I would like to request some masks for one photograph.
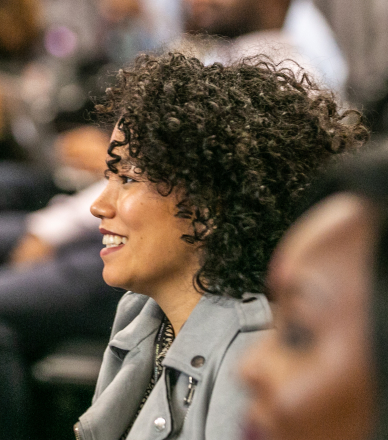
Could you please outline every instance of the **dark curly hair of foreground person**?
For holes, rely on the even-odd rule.
[[[274,65],[268,58],[261,56],[248,59],[227,67],[219,63],[206,66],[195,58],[172,52],[159,56],[147,54],[140,55],[129,68],[119,71],[117,85],[107,90],[107,102],[97,106],[97,111],[114,118],[125,137],[124,142],[112,141],[108,151],[112,158],[108,163],[109,170],[117,173],[117,164],[121,159],[137,167],[136,171],[155,183],[161,195],[167,195],[175,188],[180,188],[182,196],[177,206],[177,216],[193,218],[194,235],[181,237],[189,243],[203,242],[202,266],[195,279],[197,288],[210,293],[240,297],[245,292],[259,292],[263,290],[264,275],[269,257],[278,240],[293,219],[298,199],[320,166],[333,155],[363,144],[368,135],[358,113],[347,111],[341,116],[331,93],[321,90],[304,74],[296,75],[289,69]],[[122,158],[115,151],[115,147],[127,145],[128,157]],[[356,122],[346,124],[343,119],[351,113],[356,115]]]

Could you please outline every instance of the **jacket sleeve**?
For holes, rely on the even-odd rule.
[[[239,332],[227,351],[224,358],[215,382],[209,406],[208,416],[206,423],[206,440],[239,440],[243,438],[244,416],[248,401],[248,392],[242,383],[239,378],[239,366],[245,352],[254,344],[258,343],[261,337],[271,330],[259,330],[261,331]]]

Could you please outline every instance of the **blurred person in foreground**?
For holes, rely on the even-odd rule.
[[[211,36],[218,35],[221,39],[203,39],[203,44],[195,46],[198,56],[206,63],[218,61],[225,63],[231,62],[242,57],[262,53],[269,55],[274,60],[279,62],[287,58],[295,60],[326,85],[344,95],[347,76],[347,64],[337,44],[332,30],[324,17],[311,0],[183,0],[183,21],[184,31],[190,34],[195,34],[199,33]]]
[[[368,135],[357,113],[353,124],[346,124],[331,94],[318,88],[303,75],[299,78],[290,70],[277,67],[264,55],[227,66],[217,63],[205,67],[198,59],[171,52],[160,56],[140,55],[131,66],[118,72],[117,85],[107,90],[107,102],[97,108],[115,124],[107,155],[107,186],[91,207],[92,213],[101,220],[100,228],[105,246],[100,254],[104,262],[103,276],[108,285],[129,289],[120,301],[109,345],[106,350],[92,405],[75,426],[76,438],[98,440],[174,438],[200,440],[239,438],[246,395],[234,379],[233,370],[242,350],[272,324],[270,309],[262,290],[265,269],[270,253],[292,218],[300,196],[317,170],[337,154],[359,146]]]
[[[388,153],[382,150],[360,156],[342,164],[328,174],[315,192],[309,209],[292,225],[274,252],[268,274],[268,290],[276,301],[275,330],[249,351],[242,363],[242,376],[250,391],[251,399],[247,413],[248,425],[245,437],[250,440],[365,440],[388,438],[388,349]]]

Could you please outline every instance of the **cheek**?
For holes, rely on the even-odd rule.
[[[152,196],[146,195],[139,197],[130,197],[121,199],[119,211],[121,219],[127,228],[128,234],[132,241],[141,240],[144,247],[152,248],[155,253],[159,251],[168,252],[183,243],[180,237],[184,234],[191,232],[190,226],[191,222],[187,220],[176,218],[174,214],[175,203],[165,198],[158,199]],[[164,246],[163,250],[159,246]]]
[[[323,373],[322,369],[315,365],[308,367],[301,362],[290,363],[288,370],[289,375],[284,377],[284,382],[279,384],[275,398],[274,406],[281,415],[282,419],[288,424],[292,424],[299,419],[305,421],[311,418],[312,414],[316,416],[322,412],[326,406],[326,402],[332,400],[330,395],[337,392],[339,383],[339,376],[326,373]]]
[[[344,341],[337,336],[330,337],[325,342],[321,341],[314,349],[304,352],[285,348],[278,340],[276,331],[271,331],[265,339],[251,348],[242,363],[241,376],[251,397],[247,411],[247,418],[255,425],[271,432],[270,438],[275,440],[328,440],[366,439],[365,429],[373,418],[373,391],[368,379],[369,371],[364,355],[357,349],[344,349]]]
[[[122,222],[127,224],[131,224],[133,220],[132,219],[138,216],[137,212],[140,204],[135,197],[130,197],[126,195],[122,195],[117,202],[117,212]]]
[[[323,358],[318,356],[314,358],[290,362],[285,370],[284,378],[279,381],[273,397],[272,405],[274,417],[278,420],[279,431],[284,438],[300,439],[305,438],[324,439],[328,438],[344,440],[351,437],[350,435],[357,425],[360,432],[366,419],[365,415],[366,399],[370,399],[369,390],[365,380],[367,373],[364,369],[359,367],[354,356],[349,359],[346,355],[343,359]],[[341,353],[335,353],[340,357]]]
[[[149,200],[147,200],[146,196],[124,196],[119,201],[117,210],[122,222],[127,226],[129,235],[134,232],[146,230],[154,221],[157,216],[157,206]]]

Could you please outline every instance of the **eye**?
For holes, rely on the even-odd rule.
[[[122,180],[123,184],[127,184],[129,183],[136,182],[136,180],[128,176],[124,175],[119,175],[120,179]]]
[[[307,350],[313,345],[314,341],[314,335],[312,331],[306,327],[295,323],[287,323],[280,333],[280,337],[284,345],[288,348],[298,350]]]

